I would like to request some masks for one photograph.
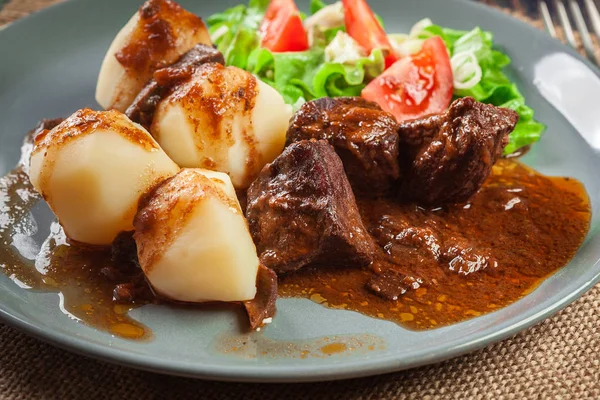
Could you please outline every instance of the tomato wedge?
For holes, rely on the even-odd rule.
[[[365,0],[342,0],[344,9],[345,23],[347,33],[370,54],[372,50],[379,48],[386,52],[386,68],[390,66],[398,59],[388,38],[386,33]]]
[[[294,0],[271,0],[259,29],[262,38],[261,42],[261,46],[275,52],[291,52],[308,50],[309,44],[306,32],[303,26],[300,14]]]
[[[453,90],[453,76],[448,52],[442,39],[436,36],[426,40],[420,52],[407,57],[402,58],[364,88],[362,92],[362,98],[376,102],[385,110],[391,113],[400,121],[417,118],[429,114],[438,113],[448,108],[452,98]]]

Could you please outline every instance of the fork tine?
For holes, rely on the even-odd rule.
[[[593,29],[597,36],[600,38],[600,13],[596,5],[595,6],[594,0],[584,0],[588,14],[592,24]]]
[[[584,48],[589,59],[597,64],[598,64],[598,60],[596,58],[594,47],[591,37],[584,18],[581,10],[576,0],[569,0],[569,5],[583,44]]]
[[[577,48],[577,43],[575,38],[573,29],[565,6],[563,0],[556,0],[555,2],[557,9],[559,18],[565,34],[567,40],[572,47]]]
[[[547,3],[543,0],[540,0],[539,5],[539,10],[543,20],[545,27],[548,32],[553,38],[557,38],[557,34],[549,10]]]

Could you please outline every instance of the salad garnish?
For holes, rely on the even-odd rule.
[[[287,103],[299,108],[304,102],[323,97],[360,96],[377,103],[401,121],[445,110],[453,99],[469,96],[481,102],[516,110],[520,119],[503,153],[510,154],[539,140],[545,129],[544,125],[534,119],[534,110],[528,106],[516,83],[506,75],[505,70],[511,61],[508,55],[494,48],[493,34],[477,27],[469,31],[457,30],[437,25],[428,19],[419,20],[408,33],[386,33],[382,19],[372,11],[365,0],[342,0],[329,5],[320,0],[311,0],[309,15],[303,14],[292,0],[250,0],[248,5],[239,5],[207,18],[211,35],[218,49],[225,55],[226,63],[249,71],[281,93]]]

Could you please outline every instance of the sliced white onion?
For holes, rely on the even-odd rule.
[[[424,40],[420,39],[414,39],[410,38],[402,42],[398,43],[392,40],[391,43],[394,49],[398,55],[403,56],[408,56],[417,53],[421,50]]]
[[[213,42],[215,42],[221,38],[223,36],[229,32],[229,28],[227,26],[223,25],[217,29],[211,34],[211,38]]]
[[[455,42],[453,47],[455,53],[472,52],[476,54],[484,47],[484,43],[482,38],[477,29],[475,29],[462,36]]]
[[[396,44],[398,45],[404,42],[409,39],[409,35],[400,33],[396,33],[392,34],[389,34],[388,37],[392,44]]]
[[[426,28],[430,26],[434,24],[433,23],[430,18],[424,18],[416,23],[411,29],[408,35],[412,38],[417,38],[421,36],[423,34],[427,36],[427,37],[432,36],[430,33],[425,31],[425,27]]]
[[[303,24],[308,36],[310,46],[312,47],[317,37],[322,35],[325,30],[344,26],[344,10],[342,2],[338,1],[321,9],[313,15],[304,20]]]
[[[434,36],[429,32],[424,29],[434,24],[428,17],[417,22],[411,29],[408,35],[406,34],[389,34],[388,37],[395,51],[402,56],[407,56],[419,52],[425,39]]]
[[[338,2],[328,5],[324,7],[313,15],[306,18],[303,23],[304,27],[308,31],[317,27],[324,30],[344,26],[344,8],[342,2],[338,0]]]
[[[482,77],[482,71],[476,56],[474,52],[470,51],[457,53],[451,58],[451,65],[453,73],[455,89],[470,89],[479,83]]]

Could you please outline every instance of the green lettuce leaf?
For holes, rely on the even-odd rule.
[[[364,87],[365,82],[380,74],[384,68],[384,57],[382,51],[376,50],[368,57],[362,58],[351,65],[347,64],[325,62],[323,48],[317,47],[305,52],[287,53],[273,53],[261,47],[253,51],[248,60],[248,70],[273,87],[282,94],[286,102],[293,105],[300,105],[302,102],[322,97],[358,96]]]
[[[239,5],[226,10],[224,12],[212,15],[207,20],[209,27],[209,32],[217,48],[224,56],[227,65],[231,65],[245,69],[247,65],[249,54],[260,45],[260,41],[258,33],[259,26],[263,18],[265,9],[268,5],[268,0],[250,0],[249,6]]]
[[[312,15],[319,11],[323,8],[327,6],[327,4],[321,0],[311,0],[310,5],[310,11],[311,15]]]
[[[366,86],[366,82],[374,78],[383,72],[385,65],[384,56],[382,50],[376,50],[368,57],[362,58],[352,64],[330,63],[324,63],[316,72],[313,82],[314,98],[325,97],[356,96],[360,96],[362,89]]]
[[[323,50],[318,48],[303,52],[275,53],[263,48],[257,48],[251,54],[248,61],[248,70],[273,87],[282,94],[287,104],[297,104],[300,99],[306,100],[314,98],[312,87],[312,81],[314,72],[323,61],[324,57]]]
[[[323,37],[308,52],[274,53],[260,47],[258,29],[268,5],[269,0],[249,0],[248,5],[239,5],[209,17],[208,22],[211,35],[218,49],[224,54],[227,64],[248,70],[281,93],[287,103],[297,106],[308,100],[321,97],[357,96],[368,82],[384,71],[382,51],[376,50],[369,56],[355,62],[342,64],[325,62],[324,49],[340,31],[346,30],[343,26],[326,30]],[[482,70],[482,77],[479,83],[469,89],[455,90],[455,97],[471,96],[479,101],[513,109],[519,114],[520,119],[505,150],[507,154],[538,140],[545,129],[544,125],[535,120],[533,110],[526,105],[525,99],[517,87],[502,70],[512,62],[507,55],[493,48],[493,35],[478,28],[468,31],[455,30],[435,25],[426,26],[416,37],[422,39],[437,35],[443,39],[451,55],[460,52],[473,52]],[[311,0],[310,11],[313,15],[327,5],[323,0]]]
[[[464,90],[455,90],[454,96],[459,97],[470,96],[481,102],[513,109],[519,114],[519,122],[509,137],[509,143],[504,150],[505,155],[512,153],[520,148],[537,142],[545,130],[545,126],[534,119],[534,111],[526,105],[525,99],[517,87],[502,70],[512,62],[507,55],[493,48],[493,35],[478,28],[468,31],[455,30],[433,25],[425,28],[420,37],[425,38],[435,35],[442,37],[451,55],[460,52],[473,51],[482,70],[482,80],[472,88]]]
[[[251,8],[255,9],[260,12],[264,13],[268,7],[270,0],[249,0],[249,8]]]
[[[239,29],[223,53],[227,65],[235,66],[239,68],[246,69],[250,52],[259,46],[259,39],[255,32],[244,29]]]
[[[323,32],[323,34],[325,38],[325,45],[328,45],[336,36],[340,31],[342,32],[346,32],[345,26],[341,26],[339,27],[327,29]]]

